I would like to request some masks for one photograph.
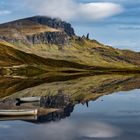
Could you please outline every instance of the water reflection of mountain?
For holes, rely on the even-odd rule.
[[[6,97],[2,99],[2,105],[0,104],[1,108],[4,107],[7,102],[9,102],[7,108],[25,108],[29,107],[30,108],[43,108],[43,112],[44,111],[48,113],[40,113],[37,118],[37,119],[29,121],[31,122],[38,123],[42,123],[52,121],[60,120],[63,118],[69,117],[73,111],[75,105],[80,103],[85,104],[88,106],[88,102],[92,100],[92,101],[104,95],[105,95],[120,91],[127,91],[140,88],[140,76],[138,75],[122,75],[118,74],[114,75],[109,74],[111,75],[100,75],[88,76],[80,77],[79,75],[75,77],[70,78],[70,76],[68,76],[64,81],[63,79],[64,77],[53,80],[48,80],[46,77],[47,80],[37,79],[22,79],[16,78],[18,79],[13,79],[4,78],[4,82],[5,84],[7,80],[7,84],[4,85],[2,82],[2,77],[0,80],[0,85],[3,84],[4,86],[3,88],[1,85],[0,89],[1,97],[4,97],[6,94]],[[30,97],[33,96],[41,96],[41,100],[40,103],[26,104],[21,104],[21,105],[17,107],[18,106],[15,107],[15,98],[26,97]],[[45,110],[51,109],[53,108],[58,110],[48,112]],[[28,82],[24,86],[24,81]],[[3,95],[2,93],[7,93]],[[60,79],[62,80],[57,80]]]
[[[79,102],[84,102],[88,100],[93,100],[101,96],[106,94],[110,94],[114,92],[123,91],[127,91],[140,88],[140,76],[138,75],[115,75],[109,74],[111,75],[98,75],[83,77],[78,77],[74,79],[69,77],[69,79],[63,81],[63,76],[61,80],[62,81],[46,82],[33,86],[31,81],[35,81],[30,79],[27,83],[28,87],[23,90],[19,90],[20,88],[22,89],[22,85],[24,88],[26,84],[23,81],[25,80],[19,79],[22,81],[12,82],[8,82],[6,87],[0,87],[1,91],[0,90],[1,96],[2,97],[4,97],[3,93],[7,93],[8,98],[26,97],[37,96],[53,96],[58,95],[58,91],[62,91],[63,93],[71,98],[71,100],[75,101],[79,100]],[[5,85],[1,83],[0,85]],[[9,84],[9,88],[7,87]]]
[[[5,118],[0,118],[0,120],[16,120],[21,120],[30,122],[35,123],[47,123],[47,122],[60,120],[70,116],[74,109],[75,104],[71,101],[69,97],[63,93],[61,92],[63,91],[58,91],[58,95],[52,96],[52,95],[41,97],[41,100],[38,102],[37,103],[33,102],[28,103],[24,102],[17,101],[16,99],[9,99],[11,98],[2,101],[2,103],[0,103],[1,106],[6,106],[6,109],[22,109],[28,106],[30,108],[38,108],[38,115],[35,117],[31,118],[26,116],[24,117],[18,117],[10,118],[10,117],[3,119]],[[47,110],[54,108],[58,110],[53,110],[49,112],[47,112]]]
[[[47,108],[47,109],[50,108],[58,108],[59,110],[46,114],[39,114],[36,119],[28,121],[28,122],[37,123],[46,123],[54,121],[58,121],[62,119],[64,119],[71,116],[71,114],[74,110],[74,108],[76,104],[67,96],[63,93],[61,92],[63,91],[58,91],[58,95],[53,96],[49,96],[41,97],[40,103],[40,107]],[[89,101],[85,102],[85,104],[88,108],[88,102]],[[77,104],[81,103],[77,101]]]
[[[45,123],[53,121],[58,121],[67,117],[71,117],[70,116],[74,109],[74,105],[71,104],[67,105],[67,106],[62,109],[64,110],[52,112],[46,115],[41,115],[37,116],[37,119],[35,120],[30,121],[30,122],[37,123]]]
[[[16,92],[21,91],[28,88],[32,88],[45,83],[51,83],[55,82],[66,81],[79,78],[82,77],[86,77],[87,75],[88,74],[68,75],[63,75],[65,74],[61,75],[61,74],[56,75],[46,74],[47,75],[43,75],[39,77],[33,77],[35,78],[28,77],[30,78],[24,77],[0,77],[0,98],[1,98],[11,95]]]
[[[58,90],[58,94],[54,96],[52,95],[45,96],[41,97],[40,103],[40,107],[47,108],[62,108],[70,104],[71,102],[70,97],[64,93],[63,92],[62,90]]]

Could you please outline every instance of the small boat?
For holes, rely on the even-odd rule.
[[[19,102],[39,102],[41,98],[42,97],[25,97],[23,98],[17,98],[15,99]]]
[[[30,116],[0,116],[0,121],[8,121],[17,120],[30,121],[36,121],[37,119],[37,115],[32,115]]]
[[[37,109],[33,109],[29,110],[25,109],[27,110],[0,110],[0,116],[28,116],[37,115],[38,111]]]

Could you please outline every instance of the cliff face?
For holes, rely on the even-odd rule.
[[[74,30],[71,26],[72,25],[59,19],[53,18],[55,19],[49,18],[51,17],[39,16],[34,16],[36,17],[27,18],[27,20],[31,20],[30,21],[44,25],[46,25],[53,28],[57,29],[61,29],[65,32],[66,32],[67,35],[70,36],[70,37],[75,35]]]
[[[71,26],[71,24],[65,22],[58,19],[54,19],[47,17],[39,16],[35,16],[37,17],[33,17],[19,20],[3,24],[0,24],[0,39],[5,40],[5,41],[14,43],[16,42],[20,42],[24,44],[51,44],[60,45],[64,45],[68,44],[70,38],[75,35],[74,30]]]
[[[68,44],[69,42],[69,38],[66,33],[62,32],[45,32],[43,33],[35,34],[31,35],[27,35],[26,38],[31,44],[42,44],[40,43],[47,44],[56,44],[62,46],[60,45]]]
[[[20,36],[16,37],[9,37],[4,35],[0,35],[0,40],[4,40],[11,43],[17,43],[15,42],[26,44],[24,45],[28,45],[33,44],[31,45],[38,44],[47,44],[52,45],[54,44],[60,46],[67,45],[69,42],[70,37],[64,32],[44,32],[33,34],[27,35],[23,35],[19,32],[17,30],[16,34]]]

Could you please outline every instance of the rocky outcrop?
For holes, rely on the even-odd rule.
[[[64,108],[68,106],[70,104],[72,104],[72,102],[69,96],[66,95],[62,92],[64,91],[59,90],[57,95],[53,96],[49,96],[41,97],[40,104],[41,107],[48,108]]]
[[[53,121],[57,121],[65,118],[70,117],[71,114],[74,110],[74,105],[70,104],[69,104],[64,108],[59,110],[48,114],[46,115],[39,115],[37,116],[37,120],[31,121],[30,120],[27,122],[38,123],[36,124],[44,123],[48,123]]]
[[[60,46],[68,45],[69,43],[70,37],[64,32],[45,32],[29,35],[25,35],[25,36],[20,34],[20,33],[17,32],[18,35],[19,33],[19,36],[14,38],[13,38],[6,36],[0,35],[0,40],[4,40],[8,42],[13,43],[17,42],[22,43],[26,45],[35,44],[47,44],[52,45],[54,44]]]
[[[43,44],[41,43],[46,44],[56,44],[62,46],[60,45],[65,45],[69,43],[69,36],[64,32],[42,32],[44,33],[35,34],[26,36],[27,41],[31,43],[32,44]]]
[[[11,43],[20,42],[26,45],[37,44],[53,44],[61,46],[63,46],[69,43],[69,39],[73,36],[75,35],[74,30],[71,26],[71,24],[65,22],[60,20],[61,19],[53,19],[49,17],[41,16],[37,16],[33,17],[27,18],[3,24],[0,24],[0,39]]]
[[[2,40],[3,42],[3,40],[10,43],[14,44],[15,43],[22,43],[28,45],[30,44],[27,40],[25,36],[22,36],[20,33],[19,36],[14,38],[15,37],[4,36],[6,35],[0,35],[0,40]],[[17,33],[18,35],[18,32]]]
[[[33,16],[35,17],[27,18],[27,20],[31,20],[30,21],[44,25],[46,25],[53,28],[60,29],[61,29],[67,33],[67,35],[71,37],[75,35],[74,30],[71,25],[71,24],[68,23],[61,20],[57,18],[53,18],[55,19],[49,17],[43,16]]]

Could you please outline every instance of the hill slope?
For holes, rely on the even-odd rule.
[[[116,49],[109,46],[104,45],[100,43],[95,40],[91,40],[85,37],[79,37],[75,35],[74,30],[69,23],[67,23],[58,19],[52,19],[48,17],[40,16],[36,16],[34,17],[28,18],[15,21],[3,24],[0,25],[0,39],[10,43],[13,45],[8,46],[4,44],[0,43],[0,48],[2,53],[0,53],[0,67],[7,66],[20,65],[24,64],[29,65],[34,65],[38,66],[42,65],[46,71],[60,71],[72,69],[85,70],[108,70],[116,71],[127,70],[138,70],[139,72],[140,66],[140,53],[132,52],[134,51],[122,50]],[[10,51],[10,55],[6,53]]]
[[[0,42],[0,65],[1,69],[11,70],[12,72],[14,71],[18,71],[20,68],[20,71],[28,68],[29,70],[30,68],[32,73],[34,69],[35,70],[40,70],[45,72],[56,71],[66,72],[69,71],[88,71],[93,68],[86,65],[79,64],[74,62],[70,62],[65,60],[57,60],[49,58],[46,58],[40,57],[34,54],[25,53],[25,52],[15,49],[13,45],[11,45],[8,43],[4,42]]]

